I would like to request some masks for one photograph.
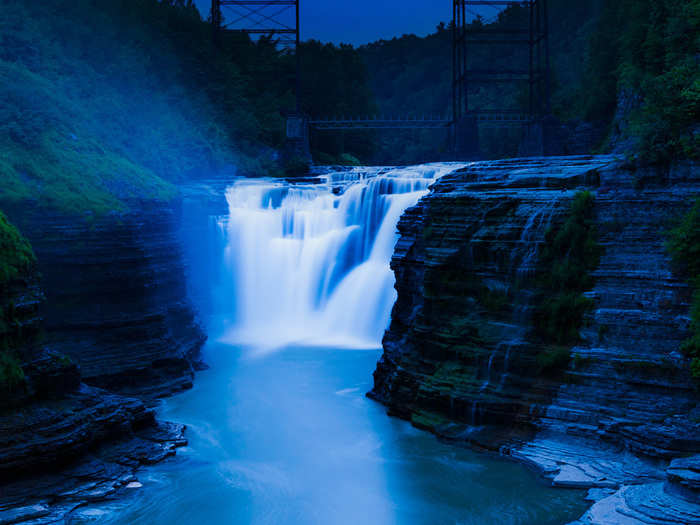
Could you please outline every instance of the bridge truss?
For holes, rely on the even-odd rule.
[[[519,113],[519,111],[506,108],[476,108],[470,98],[470,91],[479,85],[498,83],[527,84],[529,119],[534,121],[551,113],[549,33],[548,20],[548,0],[453,0],[453,20],[452,29],[453,57],[452,122],[455,127],[464,119],[488,112],[495,114]],[[527,65],[510,64],[506,67],[487,67],[475,63],[473,51],[478,47],[483,47],[508,46],[527,49]],[[497,11],[503,8],[520,7],[527,11],[527,24],[521,28],[503,24],[501,28],[474,22],[477,13],[473,10],[485,6],[493,7]]]
[[[550,63],[548,13],[548,0],[453,0],[452,39],[452,113],[449,118],[437,117],[412,118],[408,117],[381,117],[309,119],[301,114],[300,95],[301,89],[300,33],[299,0],[212,0],[211,19],[215,31],[238,31],[252,36],[267,35],[275,38],[279,46],[295,54],[297,63],[296,80],[297,113],[288,115],[287,132],[288,138],[301,141],[308,140],[307,126],[320,130],[388,129],[449,129],[453,149],[457,152],[476,154],[478,149],[478,125],[528,125],[543,121],[551,112]],[[482,84],[507,83],[526,86],[528,100],[526,111],[501,107],[477,107],[470,95]],[[503,66],[478,64],[474,59],[474,49],[489,46],[511,46],[524,50],[525,63]],[[503,24],[494,25],[474,22],[478,15],[475,9],[492,6],[499,13],[503,8],[518,7],[524,9],[526,22],[520,27]]]
[[[211,9],[211,22],[215,32],[226,31],[237,31],[248,35],[252,38],[260,36],[269,36],[275,39],[279,47],[295,54],[296,58],[296,112],[300,112],[301,73],[300,48],[300,12],[299,8],[300,0],[212,0]]]
[[[424,116],[420,117],[402,116],[393,117],[377,116],[368,116],[357,118],[336,117],[332,118],[316,118],[309,120],[309,125],[318,130],[345,130],[368,129],[446,129],[454,122],[449,118],[438,116]],[[479,124],[485,125],[522,124],[530,121],[531,117],[528,113],[516,112],[479,111],[470,113]]]

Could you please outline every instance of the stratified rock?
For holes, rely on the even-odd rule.
[[[131,202],[131,212],[110,215],[97,218],[72,217],[24,208],[10,213],[33,244],[43,278],[42,283],[48,298],[45,317],[48,345],[54,350],[69,356],[80,366],[83,379],[88,384],[133,395],[158,397],[191,387],[194,367],[205,337],[195,319],[192,307],[186,295],[183,261],[178,237],[179,211],[175,203],[149,202]]]
[[[430,194],[406,212],[399,224],[400,236],[392,262],[398,294],[370,396],[387,405],[389,412],[442,436],[504,453],[537,469],[555,485],[598,488],[591,496],[598,501],[583,523],[693,523],[700,511],[694,502],[677,494],[695,483],[696,470],[681,463],[669,469],[669,483],[662,482],[668,460],[700,452],[700,420],[698,390],[690,375],[688,359],[678,352],[681,342],[688,334],[691,291],[683,279],[673,273],[665,244],[669,222],[686,211],[700,190],[700,171],[695,164],[678,165],[667,171],[631,169],[613,156],[483,161],[458,170],[435,183]],[[584,189],[594,192],[597,235],[603,249],[593,288],[586,293],[595,305],[585,318],[581,344],[562,352],[569,364],[553,372],[544,372],[537,359],[543,351],[558,351],[538,340],[532,325],[533,297],[537,294],[536,262],[548,228],[562,223],[575,193]],[[676,474],[684,481],[672,481]]]
[[[89,224],[84,219],[33,213],[24,209],[19,216],[35,245],[49,298],[48,307],[41,309],[45,298],[35,264],[0,287],[0,335],[4,349],[9,343],[19,380],[0,389],[0,523],[64,523],[71,511],[81,505],[113,497],[127,486],[136,487],[135,471],[139,466],[158,462],[174,454],[176,447],[186,444],[183,425],[156,422],[152,405],[154,398],[191,387],[194,367],[198,365],[198,353],[204,339],[185,294],[183,264],[178,249],[176,211],[150,202],[148,212],[106,217]],[[117,393],[81,383],[81,375],[86,382],[114,389]],[[48,330],[46,341],[39,338],[45,319]]]
[[[700,455],[691,457],[675,459],[667,469],[668,480],[665,484],[661,482],[624,487],[613,494],[600,500],[578,521],[572,525],[700,525]]]
[[[136,429],[123,439],[105,443],[82,457],[81,461],[61,470],[29,478],[22,478],[13,483],[0,486],[0,525],[19,523],[27,524],[70,523],[70,513],[84,505],[116,498],[125,490],[133,490],[141,486],[136,477],[137,469],[142,465],[152,464],[173,455],[177,447],[186,445],[183,425],[159,423]]]
[[[674,459],[666,470],[668,481],[668,489],[680,494],[688,500],[700,503],[700,454],[690,457]]]
[[[54,467],[67,464],[98,443],[129,434],[135,427],[154,423],[154,415],[140,400],[115,395],[83,385],[79,390],[61,399],[31,403],[16,410],[10,410],[0,414],[0,472],[3,480],[9,480],[9,475],[26,474],[48,465]]]
[[[614,157],[574,157],[555,159],[534,159],[476,163],[441,178],[415,208],[409,209],[399,223],[400,237],[392,260],[398,298],[393,311],[391,325],[384,338],[384,353],[374,374],[375,384],[370,395],[386,404],[391,412],[442,434],[455,422],[475,426],[486,424],[500,425],[504,433],[521,435],[536,428],[535,423],[554,397],[562,379],[539,374],[537,359],[543,345],[531,336],[532,297],[537,289],[533,278],[539,248],[550,225],[560,222],[576,192],[582,187],[597,185],[603,173],[617,165]],[[482,440],[477,432],[464,437],[496,450],[505,439],[498,441],[492,434]]]

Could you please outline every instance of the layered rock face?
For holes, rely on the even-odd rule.
[[[158,422],[151,404],[154,397],[189,387],[203,337],[186,298],[182,260],[178,250],[176,210],[160,209],[143,214],[106,218],[91,225],[62,217],[24,218],[25,230],[33,240],[47,292],[35,267],[2,286],[0,341],[13,352],[13,384],[0,384],[0,523],[66,521],[72,510],[88,502],[102,500],[138,484],[134,473],[140,465],[154,463],[175,453],[176,447],[185,445],[184,426]],[[114,393],[94,385],[120,391]]]
[[[88,384],[126,393],[154,397],[164,395],[190,387],[199,351],[205,339],[186,296],[184,273],[180,244],[177,237],[179,212],[177,208],[165,203],[142,202],[130,205],[134,212],[109,216],[90,221],[80,218],[23,213],[17,218],[23,230],[34,246],[48,299],[46,311],[47,342],[53,349],[69,356],[80,365],[84,382]]]
[[[408,211],[399,224],[401,236],[392,263],[397,281],[398,298],[384,342],[384,352],[375,372],[375,385],[369,395],[388,405],[389,411],[446,437],[464,439],[530,463],[558,485],[599,487],[596,500],[625,485],[665,479],[666,460],[700,451],[700,420],[697,388],[691,379],[688,360],[677,351],[687,334],[690,290],[682,278],[673,274],[665,247],[666,232],[672,220],[690,207],[692,194],[700,193],[700,173],[695,166],[679,166],[666,173],[628,170],[614,156],[519,160],[476,163],[442,178],[416,207]],[[594,303],[586,317],[579,344],[563,348],[540,340],[533,329],[533,302],[538,292],[537,263],[547,229],[563,223],[575,193],[584,188],[594,192],[596,225],[602,252],[593,287],[586,294]],[[565,356],[560,369],[547,370],[547,356]]]

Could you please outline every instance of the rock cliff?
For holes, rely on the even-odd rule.
[[[83,380],[90,385],[135,395],[157,397],[191,387],[199,352],[205,337],[197,322],[186,294],[183,263],[179,238],[179,209],[171,203],[146,201],[131,203],[132,212],[91,219],[24,210],[15,214],[17,222],[34,247],[48,300],[45,311],[47,342],[51,348],[72,358],[81,368]]]
[[[189,387],[204,338],[186,296],[182,258],[179,251],[177,209],[145,203],[141,212],[91,221],[50,214],[35,215],[28,209],[17,215],[37,253],[21,272],[13,272],[13,278],[0,282],[0,336],[3,380],[0,384],[0,523],[51,522],[67,519],[72,510],[88,502],[101,500],[136,485],[135,469],[174,454],[175,448],[184,444],[184,426],[158,422],[152,407],[155,398]]]
[[[390,412],[447,438],[462,440],[506,454],[532,465],[558,485],[595,487],[592,497],[597,500],[629,485],[655,483],[653,491],[662,485],[668,460],[700,452],[700,412],[697,386],[692,382],[688,360],[677,350],[688,331],[690,290],[681,277],[673,274],[664,241],[671,221],[691,205],[691,195],[700,192],[700,172],[689,164],[664,172],[630,169],[613,156],[518,160],[476,163],[442,178],[418,205],[406,213],[399,225],[400,237],[392,263],[398,296],[370,396],[386,404]],[[588,304],[577,343],[563,344],[541,339],[533,322],[538,299],[542,294],[540,257],[551,232],[565,221],[575,195],[586,188],[594,194],[595,227],[602,254],[582,304]],[[684,523],[671,517],[668,523]]]

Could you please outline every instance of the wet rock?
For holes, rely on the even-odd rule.
[[[384,352],[375,372],[375,384],[370,396],[387,404],[390,412],[410,420],[415,424],[441,433],[446,422],[477,426],[492,424],[500,426],[500,438],[490,434],[487,440],[480,439],[481,431],[470,435],[469,440],[493,449],[516,435],[520,438],[533,430],[557,391],[562,379],[546,377],[539,373],[537,359],[543,345],[531,337],[532,296],[537,292],[533,276],[539,250],[549,226],[562,220],[575,193],[582,187],[599,184],[603,172],[610,171],[617,161],[612,157],[569,157],[558,159],[528,159],[475,163],[445,176],[433,185],[431,193],[402,217],[398,227],[401,234],[392,261],[398,294],[390,327],[383,340]]]
[[[185,445],[184,426],[170,423],[160,423],[140,429],[136,428],[122,439],[104,443],[65,468],[38,476],[15,479],[13,483],[0,485],[0,524],[21,523],[27,525],[37,523],[66,523],[72,511],[89,503],[101,502],[120,496],[123,491],[136,489],[142,486],[137,480],[137,471],[140,466],[152,464],[172,455],[176,447]]]
[[[34,211],[28,206],[8,212],[32,243],[43,275],[42,285],[49,299],[45,309],[46,344],[54,351],[67,355],[80,366],[83,381],[91,385],[132,395],[160,397],[191,387],[194,367],[205,337],[196,320],[185,290],[184,267],[179,239],[179,209],[175,202],[131,202],[131,212],[117,213],[91,219]]]
[[[35,402],[21,408],[0,414],[0,471],[5,481],[11,474],[24,473],[49,465],[53,467],[67,463],[84,453],[96,444],[127,434],[136,426],[153,424],[155,414],[139,400],[115,395],[90,387],[82,386],[79,390],[59,400]]]
[[[132,207],[143,211],[103,217],[88,223],[85,218],[36,213],[26,206],[14,214],[33,243],[44,279],[40,287],[38,272],[8,284],[0,295],[0,308],[12,312],[12,326],[20,327],[12,339],[26,380],[13,391],[0,396],[0,523],[63,523],[71,511],[81,505],[117,496],[126,486],[136,487],[135,471],[141,466],[156,463],[175,454],[176,448],[185,445],[184,426],[155,421],[153,407],[157,398],[191,387],[194,371],[202,366],[198,352],[205,338],[195,319],[184,289],[184,270],[177,237],[177,211],[169,204],[148,202]],[[37,336],[45,325],[48,336],[44,341]],[[45,295],[51,300],[44,306]]]
[[[679,493],[688,500],[700,503],[700,454],[690,457],[673,459],[666,471],[668,478],[668,485],[669,490]]]
[[[689,502],[666,491],[662,482],[657,483],[628,486],[623,487],[612,495],[597,502],[591,508],[580,520],[570,525],[695,525],[700,524],[700,505]]]
[[[691,206],[691,195],[700,193],[700,168],[686,163],[667,170],[630,168],[613,156],[576,157],[478,162],[447,175],[433,185],[432,192],[404,215],[398,225],[400,236],[392,262],[398,294],[369,396],[386,404],[388,411],[438,435],[506,454],[533,467],[557,486],[596,488],[590,497],[597,502],[580,523],[696,523],[699,509],[691,497],[698,470],[678,458],[700,453],[699,393],[690,376],[688,359],[679,352],[680,343],[688,334],[691,291],[684,279],[673,272],[665,245],[669,221]],[[533,334],[532,315],[537,257],[548,227],[561,224],[575,192],[588,188],[594,193],[597,232],[603,251],[592,288],[586,294],[595,304],[586,316],[579,345],[566,349],[568,364],[556,373],[542,373],[537,356],[548,348]],[[673,459],[667,478],[664,470]]]

